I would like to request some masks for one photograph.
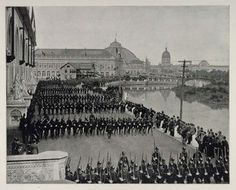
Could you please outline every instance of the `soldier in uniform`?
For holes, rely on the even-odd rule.
[[[95,182],[99,184],[103,183],[104,182],[104,178],[103,174],[104,170],[103,169],[102,164],[99,160],[97,163],[97,167],[95,169]]]
[[[211,183],[211,177],[209,173],[207,171],[205,167],[204,170],[203,179],[204,183],[208,184]]]
[[[129,177],[128,181],[131,183],[139,183],[139,174],[138,165],[133,162],[135,161],[131,161],[131,163],[129,169]]]
[[[215,168],[214,179],[215,183],[221,183],[222,181],[222,177],[217,168],[218,167]]]
[[[85,176],[81,168],[78,168],[74,173],[74,181],[77,183],[86,183],[86,174]]]
[[[16,137],[14,137],[14,139],[11,146],[12,146],[12,155],[16,155],[20,154],[20,150],[22,146],[23,149],[22,143],[20,143],[19,139]]]
[[[69,117],[66,124],[68,125],[66,125],[67,127],[67,134],[70,135],[71,134],[72,122]]]
[[[203,177],[203,175],[202,177],[197,167],[196,169],[196,172],[194,178],[196,183],[200,183],[204,182],[202,181]]]
[[[188,154],[185,147],[184,148],[183,146],[182,151],[180,154],[180,159],[185,162],[187,162],[188,158]]]
[[[112,125],[109,121],[106,131],[107,130],[108,139],[112,138],[111,137],[112,131]]]
[[[185,179],[185,177],[181,172],[180,170],[177,170],[177,175],[173,178],[175,178],[178,184],[183,184]]]
[[[76,118],[74,116],[74,120],[72,122],[73,135],[76,135],[77,133],[77,129],[78,127]]]
[[[178,174],[177,173],[177,166],[175,162],[174,163],[174,158],[170,158],[169,167],[169,172],[174,175]]]
[[[65,175],[67,180],[73,181],[73,179],[74,177],[72,172],[71,171],[69,166],[67,166],[66,169],[66,175]]]
[[[126,163],[129,167],[129,164],[127,156],[126,157],[125,152],[122,152],[120,159],[120,161],[122,161],[124,165]]]
[[[65,135],[66,125],[65,121],[62,117],[61,119],[61,123],[60,121],[61,125],[60,127],[61,129],[61,135],[64,136]]]
[[[175,181],[173,173],[171,173],[168,169],[168,171],[166,175],[166,183],[169,184],[173,184]]]
[[[154,153],[152,155],[152,161],[153,163],[154,159],[157,161],[161,161],[162,158],[161,157],[158,147],[155,147]]]
[[[50,130],[49,128],[50,132],[50,135],[53,140],[54,136],[54,122],[53,117],[50,121],[50,126],[49,124]]]

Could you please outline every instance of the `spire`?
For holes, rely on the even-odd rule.
[[[115,42],[117,42],[117,33],[115,33]]]

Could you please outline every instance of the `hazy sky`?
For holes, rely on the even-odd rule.
[[[210,64],[221,65],[229,64],[229,8],[221,6],[206,6],[184,7],[163,7],[158,7],[35,7],[36,30],[38,48],[92,48],[96,49],[108,47],[117,33],[117,39],[122,45],[130,50],[139,58],[144,60],[147,55],[152,64],[158,64],[161,59],[161,55],[164,50],[166,45],[171,54],[172,61],[175,64],[177,60],[187,59],[194,60],[201,60],[206,59]],[[192,63],[197,63],[200,61],[196,61]]]

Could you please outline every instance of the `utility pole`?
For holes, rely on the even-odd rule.
[[[180,106],[180,118],[182,121],[183,109],[183,104],[184,90],[184,83],[185,73],[186,63],[190,63],[193,61],[182,60],[184,61],[179,61],[177,62],[183,63],[182,78],[181,91]]]

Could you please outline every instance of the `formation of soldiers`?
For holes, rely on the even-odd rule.
[[[94,135],[107,134],[109,139],[112,134],[145,134],[153,131],[153,127],[162,128],[166,134],[168,131],[171,136],[175,136],[176,127],[177,131],[182,137],[184,144],[191,144],[194,135],[196,134],[196,139],[199,144],[199,150],[206,153],[209,156],[214,157],[215,153],[228,152],[228,143],[225,137],[221,134],[215,134],[211,129],[207,133],[201,128],[196,128],[193,124],[184,122],[178,117],[170,117],[162,111],[161,112],[157,112],[140,104],[127,101],[124,102],[116,96],[120,88],[116,87],[108,87],[106,90],[96,87],[84,85],[79,88],[71,85],[65,85],[61,81],[54,84],[43,82],[39,83],[28,110],[27,116],[23,115],[20,122],[20,128],[22,132],[23,143],[27,143],[35,139],[38,143],[40,139],[49,137],[54,138],[67,134],[70,135]],[[126,110],[134,115],[136,119],[126,118],[118,118],[114,117],[104,118],[101,113],[124,113]],[[77,117],[79,113],[89,113],[91,117],[82,119]],[[37,107],[39,115],[42,111],[44,116],[40,115],[41,119],[35,119],[35,111]],[[74,119],[64,119],[64,114],[75,114]],[[54,114],[50,120],[48,116]],[[94,117],[98,113],[99,117]],[[62,116],[59,120],[61,114]]]
[[[93,89],[89,89],[86,85],[81,88],[69,87],[62,87],[58,86],[54,88],[42,87],[40,91],[38,92],[37,97],[37,106],[39,115],[44,114],[44,115],[65,114],[93,113],[110,112],[119,112],[124,113],[125,109],[124,105],[119,101],[117,101],[116,96],[118,89],[114,87],[110,87],[104,91],[98,88]]]
[[[87,136],[102,135],[108,135],[108,138],[111,138],[111,135],[118,135],[125,134],[123,135],[134,134],[132,135],[140,134],[144,135],[153,132],[153,124],[152,120],[148,120],[145,118],[121,118],[113,119],[115,118],[102,117],[98,118],[91,114],[89,118],[85,117],[84,119],[76,119],[76,116],[72,121],[69,117],[67,120],[55,118],[49,119],[49,117],[45,117],[36,121],[31,122],[29,125],[25,124],[26,128],[25,133],[28,137],[25,138],[30,139],[36,139],[38,143],[39,140],[44,138],[47,139],[48,137],[53,138],[57,138],[61,136],[68,135],[83,135]]]
[[[107,153],[106,164],[104,159],[100,160],[100,152],[99,154],[96,167],[92,167],[93,163],[93,159],[89,158],[86,166],[81,166],[81,156],[74,174],[70,169],[70,158],[68,161],[66,167],[66,179],[79,183],[89,183],[87,184],[96,183],[98,184],[105,183],[111,184],[116,183],[165,183],[169,184],[176,183],[207,183],[205,184],[214,183],[229,183],[229,164],[228,155],[224,155],[220,156],[216,159],[212,159],[211,157],[204,157],[201,152],[195,152],[191,158],[189,154],[184,147],[181,153],[176,156],[176,161],[171,152],[168,162],[165,160],[159,151],[158,147],[155,147],[152,157],[151,162],[148,163],[147,156],[145,160],[143,154],[141,162],[139,165],[135,157],[134,159],[128,158],[123,151],[117,164],[112,162],[111,157],[109,157],[109,153]]]

